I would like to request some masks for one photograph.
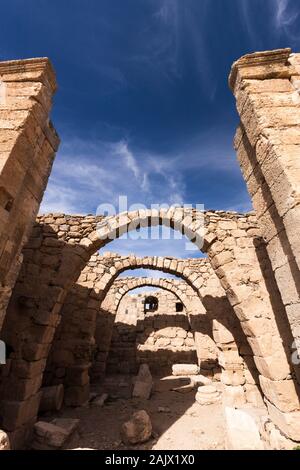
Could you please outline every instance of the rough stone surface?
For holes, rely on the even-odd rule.
[[[226,428],[227,450],[263,450],[264,446],[260,436],[258,427],[254,419],[245,411],[227,407],[225,408]]]
[[[172,367],[172,371],[173,375],[178,376],[183,376],[187,375],[187,376],[191,375],[195,375],[199,374],[199,366],[196,364],[174,364]]]
[[[220,393],[217,389],[217,388],[212,385],[204,385],[206,386],[202,386],[198,387],[198,390],[195,397],[197,402],[201,405],[211,405],[218,402],[220,399]]]
[[[138,398],[146,399],[146,400],[150,398],[151,393],[153,384],[153,381],[151,373],[147,364],[142,364],[139,369],[139,372],[137,377],[136,378],[133,390],[132,396]]]
[[[145,442],[150,439],[152,432],[152,426],[150,418],[146,411],[141,410],[134,413],[129,421],[126,422],[122,425],[121,434],[122,439],[125,444],[133,444],[141,443]]]
[[[0,451],[3,450],[10,450],[10,444],[8,436],[4,431],[0,430]]]
[[[34,437],[32,445],[32,448],[37,450],[58,449],[62,447],[68,438],[76,428],[79,424],[79,420],[75,419],[58,418],[50,422],[38,421],[34,426]]]

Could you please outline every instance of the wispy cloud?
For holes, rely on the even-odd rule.
[[[216,82],[212,67],[212,62],[209,53],[206,24],[210,13],[210,0],[202,0],[196,3],[179,0],[161,0],[158,7],[154,12],[147,28],[143,28],[140,33],[143,46],[139,51],[128,57],[128,61],[140,66],[147,78],[147,72],[158,88],[171,81],[184,80],[186,71],[186,62],[192,58],[193,72],[197,75],[199,88],[205,92],[205,97],[213,101],[216,91]],[[154,7],[158,4],[154,2]]]
[[[64,142],[56,160],[42,204],[40,212],[48,212],[55,211],[79,213],[91,212],[95,213],[99,204],[108,203],[117,205],[119,196],[127,195],[129,204],[138,203],[149,206],[155,203],[163,202],[168,204],[176,202],[185,202],[185,186],[176,167],[172,167],[172,161],[168,161],[161,156],[147,153],[142,150],[136,151],[132,150],[128,142],[123,140],[117,142],[89,141],[74,139]]]
[[[275,12],[275,24],[278,29],[283,28],[289,35],[290,31],[289,29],[299,17],[299,11],[293,9],[293,3],[289,0],[275,0],[276,7]]]
[[[137,180],[143,179],[142,180],[143,182],[144,178],[144,175],[142,176],[136,160],[132,152],[129,150],[127,142],[123,141],[119,141],[121,142],[111,146],[116,155],[123,157],[127,166],[132,172]]]

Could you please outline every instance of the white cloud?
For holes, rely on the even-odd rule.
[[[275,16],[275,23],[278,29],[283,28],[287,32],[289,32],[289,27],[298,19],[299,15],[299,11],[292,11],[291,6],[292,8],[292,4],[290,0],[275,0],[276,5]]]
[[[42,203],[40,212],[58,211],[62,212],[85,213],[90,212],[95,213],[99,204],[106,203],[114,204],[117,211],[118,197],[122,195],[127,195],[129,205],[136,203],[143,204],[149,207],[154,203],[164,202],[168,204],[173,203],[175,199],[181,202],[185,199],[185,188],[180,173],[167,158],[159,155],[149,154],[143,151],[133,151],[128,142],[123,140],[117,142],[85,141],[78,139],[64,141],[57,156],[44,198]]]
[[[119,155],[124,158],[125,161],[127,166],[133,173],[136,179],[139,180],[141,179],[140,169],[139,168],[136,160],[132,152],[129,150],[127,142],[123,141],[119,141],[116,145],[111,146],[113,147],[116,154],[117,155]],[[143,181],[144,177],[144,175],[142,179]]]

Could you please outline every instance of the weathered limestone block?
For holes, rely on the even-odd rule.
[[[283,380],[287,378],[290,373],[290,369],[286,359],[282,360],[281,354],[279,358],[275,352],[272,356],[264,357],[260,357],[254,356],[254,360],[257,367],[261,374],[266,377],[272,380]]]
[[[265,406],[264,402],[263,397],[258,388],[257,385],[251,384],[246,383],[244,386],[244,390],[245,394],[246,402],[251,404],[256,408],[264,408]]]
[[[126,444],[134,444],[146,442],[150,439],[152,432],[152,424],[149,416],[145,410],[141,410],[134,413],[133,414],[130,420],[126,422],[122,425],[121,432],[122,441]]]
[[[212,384],[212,380],[209,378],[203,375],[194,375],[192,376],[191,377],[191,383],[195,386],[208,385]]]
[[[229,407],[236,408],[242,407],[246,402],[246,398],[245,393],[243,386],[239,385],[235,386],[231,386],[223,385],[223,393],[222,397],[224,405]]]
[[[4,431],[0,430],[0,451],[5,450],[10,450],[10,444],[8,436]]]
[[[133,390],[132,396],[138,398],[146,399],[146,400],[150,398],[151,393],[153,385],[153,381],[151,373],[147,364],[142,364],[139,369],[139,372],[137,377],[136,378]]]
[[[172,374],[176,376],[193,375],[198,375],[200,370],[198,365],[196,364],[174,364],[172,367]]]
[[[258,427],[253,417],[245,411],[236,409],[226,406],[225,410],[226,428],[226,448],[229,450],[263,450],[264,448],[260,435]]]
[[[220,392],[212,385],[205,385],[199,387],[195,397],[196,401],[201,405],[210,405],[216,403],[220,401]]]
[[[239,385],[244,385],[246,381],[243,369],[226,370],[226,369],[222,371],[221,380],[221,382],[226,385],[238,386]]]
[[[214,319],[213,322],[213,333],[214,339],[216,343],[223,344],[234,342],[234,338],[231,332],[223,325],[218,321]]]
[[[275,406],[266,400],[268,410],[270,417],[274,424],[276,424],[282,433],[289,438],[295,441],[300,441],[300,411],[288,412],[282,412]]]
[[[51,422],[47,422],[41,421],[37,422],[34,426],[34,438],[31,448],[38,450],[51,450],[60,449],[64,444],[70,435],[72,434],[79,424],[79,419],[56,419]]]
[[[287,438],[286,438],[272,422],[268,421],[265,425],[266,435],[266,440],[268,441],[270,446],[272,450],[291,450],[298,446],[298,443]]]
[[[265,377],[260,376],[260,384],[263,392],[267,399],[272,403],[280,410],[284,412],[290,412],[299,409],[299,396],[296,389],[296,385],[293,380],[273,381]]]
[[[2,425],[5,430],[9,431],[13,431],[20,427],[24,424],[30,421],[37,416],[40,401],[41,397],[41,393],[37,393],[25,401],[3,401],[1,405],[2,410]]]

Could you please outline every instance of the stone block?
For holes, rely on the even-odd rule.
[[[8,436],[4,431],[0,430],[0,451],[5,450],[10,450],[10,444]]]
[[[284,412],[289,412],[294,411],[300,409],[299,396],[297,391],[296,386],[293,380],[281,380],[279,381],[271,380],[263,376],[259,377],[261,387],[263,392],[267,399],[281,411]]]
[[[236,408],[242,407],[246,402],[245,392],[243,386],[239,385],[240,386],[231,386],[223,385],[223,401],[224,405],[229,407]]]
[[[122,425],[121,432],[122,441],[126,444],[132,445],[145,442],[149,440],[151,436],[152,432],[152,424],[149,416],[145,410],[141,410],[134,413],[133,414],[130,420],[126,422]]]
[[[288,412],[282,412],[275,406],[266,400],[268,411],[271,419],[284,435],[291,439],[295,441],[300,441],[300,411]]]
[[[225,410],[226,428],[226,448],[229,450],[265,450],[261,439],[258,427],[253,417],[249,415],[246,411],[236,409],[226,406]]]
[[[147,364],[142,364],[139,369],[139,372],[137,377],[136,377],[134,386],[132,396],[138,398],[146,399],[146,400],[150,398],[151,393],[153,385],[153,381],[151,373]]]
[[[196,364],[174,364],[172,367],[172,374],[176,376],[181,376],[198,375],[200,370],[199,366]]]

